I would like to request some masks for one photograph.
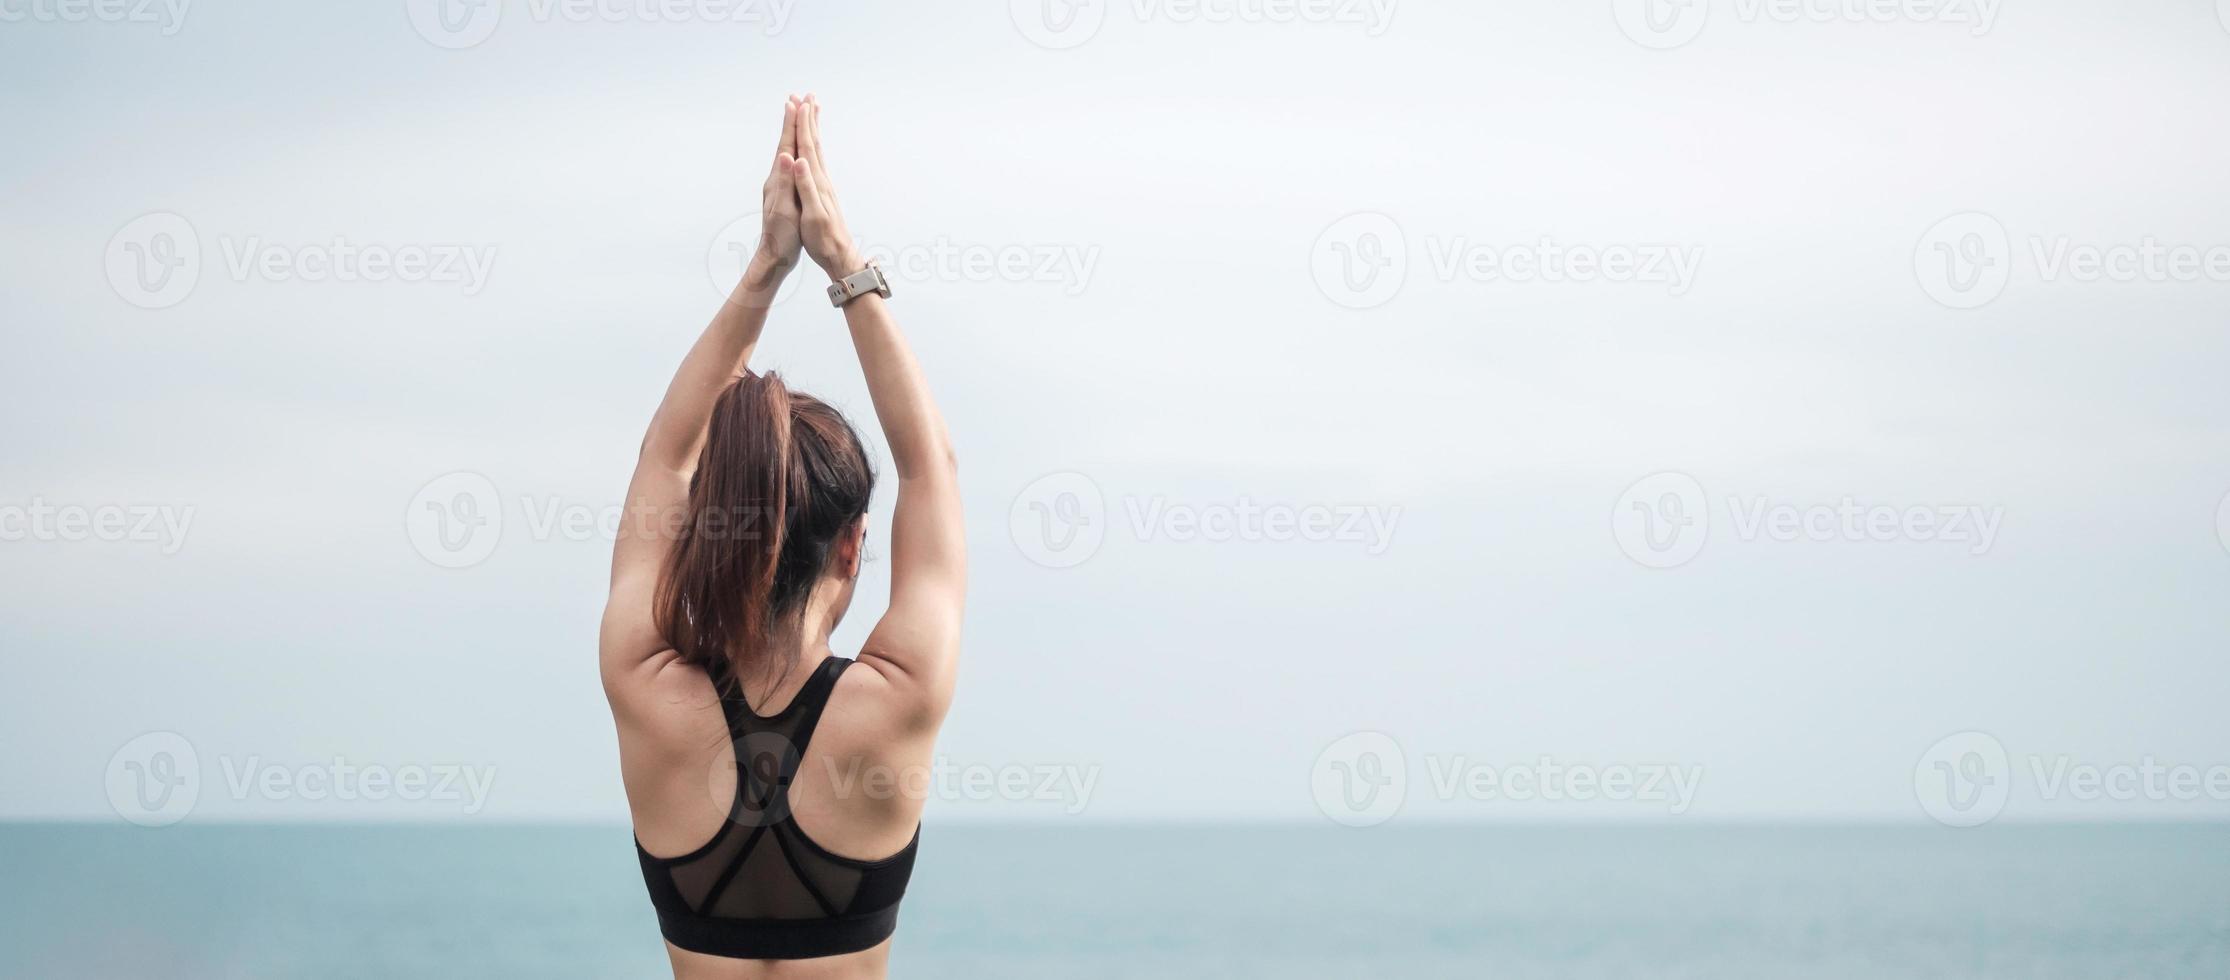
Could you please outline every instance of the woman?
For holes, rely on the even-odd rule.
[[[918,840],[923,781],[936,733],[952,694],[964,591],[964,544],[953,454],[938,410],[886,303],[888,288],[860,257],[838,208],[821,151],[818,103],[791,97],[764,197],[762,235],[741,282],[683,361],[650,425],[632,479],[600,636],[601,675],[614,714],[639,857],[677,978],[881,976]],[[866,543],[866,515],[875,477],[859,438],[836,409],[747,366],[778,287],[799,258],[800,247],[832,280],[897,472],[889,604],[854,661],[831,653],[829,638],[851,603]]]

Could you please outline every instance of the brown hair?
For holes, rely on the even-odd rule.
[[[689,488],[689,521],[680,527],[659,583],[654,605],[657,628],[684,660],[729,680],[740,697],[742,679],[769,668],[765,655],[782,620],[800,610],[830,558],[833,544],[866,512],[876,478],[857,433],[839,411],[811,395],[790,390],[775,373],[745,374],[723,391],[714,405],[700,458]]]

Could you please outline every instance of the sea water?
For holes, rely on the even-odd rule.
[[[897,977],[1772,977],[2230,977],[2230,827],[2215,825],[1990,826],[1977,829],[1711,826],[1674,828],[1188,826],[929,826],[892,955]],[[657,977],[668,970],[625,827],[232,825],[126,826],[0,824],[0,977]]]

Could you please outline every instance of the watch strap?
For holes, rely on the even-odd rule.
[[[886,298],[892,295],[887,279],[878,267],[871,264],[859,271],[839,279],[828,287],[828,295],[834,307],[842,307],[860,296],[872,292]]]

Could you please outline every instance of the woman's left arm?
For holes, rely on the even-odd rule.
[[[763,225],[758,247],[735,289],[685,357],[650,424],[626,496],[614,550],[609,596],[600,633],[600,659],[607,682],[658,659],[671,648],[654,625],[653,597],[670,548],[687,516],[688,487],[705,440],[709,414],[722,391],[744,370],[759,337],[779,286],[799,259],[799,206],[792,177],[780,161],[795,152],[801,103],[794,95],[786,105],[781,139],[763,190]]]

